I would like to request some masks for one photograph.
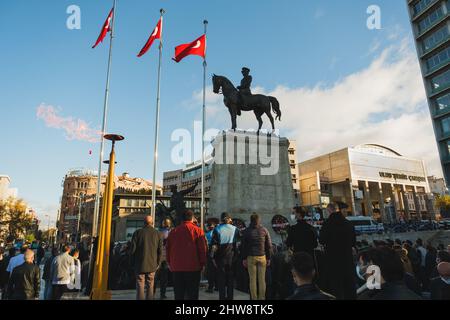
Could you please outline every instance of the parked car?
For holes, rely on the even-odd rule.
[[[436,221],[426,220],[421,220],[418,224],[417,231],[428,231],[437,230],[439,227],[438,223]]]
[[[373,234],[375,233],[380,234],[384,233],[385,229],[384,230],[384,225],[380,223],[377,223],[374,219],[370,217],[360,216],[352,217],[354,216],[351,216],[347,217],[348,222],[349,221],[354,225],[355,231],[357,235],[366,234]]]
[[[439,229],[444,230],[449,230],[450,228],[450,219],[445,219],[440,221],[439,222]]]

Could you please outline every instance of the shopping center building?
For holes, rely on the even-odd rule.
[[[396,221],[402,217],[406,219],[424,219],[434,216],[433,199],[428,182],[425,164],[423,160],[408,158],[389,148],[374,144],[365,144],[354,147],[350,147],[303,162],[299,164],[299,174],[302,205],[325,208],[330,202],[343,202],[349,206],[349,212],[354,215],[372,216],[379,221],[390,222]]]

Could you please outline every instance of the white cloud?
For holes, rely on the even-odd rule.
[[[254,92],[264,92],[278,98],[283,114],[281,123],[277,121],[277,127],[282,130],[282,134],[297,140],[299,159],[301,161],[348,146],[352,146],[364,143],[376,143],[391,147],[407,157],[425,159],[429,173],[442,176],[437,149],[416,54],[405,40],[383,50],[367,68],[347,76],[332,84],[318,84],[313,87],[292,88],[280,86],[271,91],[254,88]],[[222,102],[222,96],[214,95],[208,87],[207,102],[207,127],[230,128],[230,117]],[[253,113],[245,113],[238,121],[238,128],[255,128],[257,123]],[[269,120],[263,117],[265,129],[269,127]],[[194,100],[199,99],[200,95],[197,91],[193,96]]]

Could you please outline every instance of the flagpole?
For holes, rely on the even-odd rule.
[[[206,75],[207,63],[206,59],[207,41],[206,37],[208,21],[204,19],[203,24],[204,22],[205,45],[205,55],[203,63],[203,97],[202,120],[202,155],[201,178],[201,210],[200,225],[203,231],[204,227],[205,201],[204,183],[205,177],[205,155],[204,157],[205,145],[204,139],[205,131],[205,126],[206,94]]]
[[[98,221],[100,201],[101,185],[102,168],[104,152],[104,136],[106,133],[107,121],[107,117],[109,97],[110,73],[111,69],[112,55],[112,51],[115,28],[116,12],[117,1],[114,0],[113,9],[113,15],[111,25],[109,54],[107,72],[106,84],[104,100],[103,117],[102,123],[101,140],[99,160],[97,183],[97,190],[95,200],[94,212],[93,216],[91,244],[90,254],[89,275],[92,269],[93,259],[93,241],[94,237],[97,237],[98,229]]]
[[[151,214],[153,222],[153,226],[155,225],[156,217],[156,176],[158,156],[159,132],[159,125],[160,103],[160,86],[162,63],[162,50],[163,46],[162,31],[161,35],[159,47],[159,63],[158,68],[157,91],[156,115],[155,120],[155,130],[154,153],[153,171],[152,194],[152,203]],[[160,9],[161,21],[161,28],[163,28],[163,23],[162,19],[165,12],[164,9]]]

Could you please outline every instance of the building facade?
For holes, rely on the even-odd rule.
[[[95,200],[97,189],[97,177],[96,172],[88,170],[81,169],[69,171],[66,175],[63,182],[63,194],[61,198],[61,207],[58,222],[58,237],[60,241],[73,241],[78,230],[79,238],[81,239],[92,234],[92,225],[95,206]],[[130,177],[128,173],[124,173],[114,178],[114,194],[131,193],[152,193],[152,183],[142,178],[138,178]],[[101,204],[102,202],[105,182],[107,177],[102,175],[101,200]],[[156,185],[158,195],[162,193],[162,188]],[[130,212],[123,212],[123,216]]]
[[[18,195],[18,190],[15,188],[10,188],[10,186],[11,180],[9,176],[5,175],[0,175],[0,200],[4,200],[10,197],[16,198]]]
[[[291,169],[292,181],[294,192],[295,205],[299,206],[301,204],[300,201],[300,180],[298,176],[298,169],[297,148],[296,141],[294,140],[289,140],[288,154],[290,169]]]
[[[393,150],[383,146],[371,144],[365,144],[355,147],[350,147],[303,162],[299,164],[300,188],[303,205],[320,207],[325,208],[329,202],[343,202],[349,206],[349,212],[353,215],[371,216],[380,221],[389,222],[397,221],[402,217],[406,219],[421,219],[431,217],[435,214],[432,201],[425,165],[423,161],[404,157]]]
[[[438,178],[434,176],[429,176],[428,179],[430,190],[430,191],[433,195],[438,196],[448,195],[449,191],[443,178]]]
[[[77,232],[79,218],[81,219],[80,223],[80,227],[85,232],[91,227],[92,229],[92,221],[88,219],[90,215],[86,213],[86,208],[94,208],[95,197],[97,190],[97,173],[94,171],[83,169],[74,169],[76,170],[71,170],[66,174],[62,183],[63,191],[61,198],[61,204],[58,221],[57,220],[58,239],[63,242],[71,240]],[[102,187],[101,191],[103,194],[103,186],[105,182],[105,178],[103,175],[102,180]]]
[[[152,200],[151,192],[134,192],[129,190],[119,189],[114,193],[113,206],[113,210],[112,233],[114,241],[127,241],[131,240],[133,233],[144,226],[144,220],[145,216],[151,214]],[[186,208],[193,210],[196,214],[200,212],[201,197],[185,197]],[[156,191],[158,196],[157,199],[158,203],[162,203],[165,207],[170,208],[170,196],[160,196],[161,189]],[[209,198],[205,198],[205,215],[207,216],[209,205]],[[158,216],[155,222],[157,228],[161,225],[161,220]]]
[[[189,188],[197,183],[197,187],[188,196],[195,197],[201,197],[201,161],[197,161],[188,165],[183,169],[165,172],[163,174],[163,193],[166,197],[171,195],[170,187],[177,186],[178,191],[184,190]],[[211,169],[212,157],[207,157],[205,160],[205,178],[204,185],[205,197],[209,197],[211,186]]]
[[[406,0],[409,13],[418,56],[424,82],[435,135],[438,146],[442,168],[446,181],[450,183],[450,0]]]

